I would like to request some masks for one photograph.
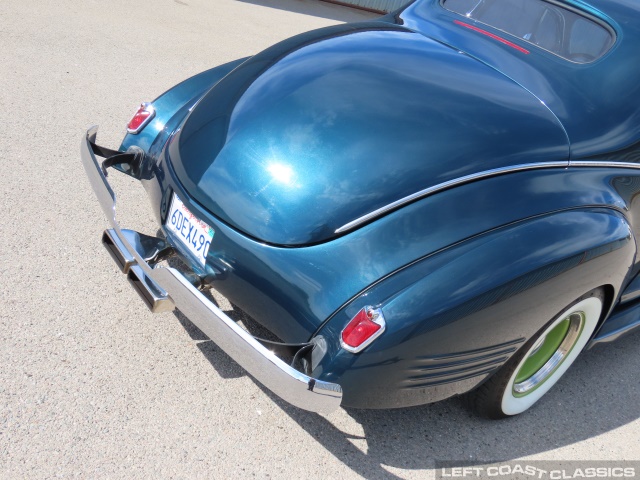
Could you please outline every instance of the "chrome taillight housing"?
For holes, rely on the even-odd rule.
[[[146,103],[142,103],[131,119],[127,125],[127,132],[131,134],[136,134],[140,132],[151,120],[155,115],[155,109],[150,103]]]
[[[358,353],[367,347],[385,331],[386,323],[381,309],[368,306],[366,306],[357,313],[349,322],[341,332],[341,345],[343,349],[353,353]]]

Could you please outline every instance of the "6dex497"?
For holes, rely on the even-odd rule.
[[[640,227],[640,14],[638,4],[624,0],[563,1],[529,0],[419,0],[399,11],[371,22],[333,26],[290,38],[252,57],[222,65],[188,79],[138,110],[118,151],[96,145],[96,127],[88,131],[81,144],[84,166],[111,226],[101,240],[152,311],[179,309],[262,384],[299,408],[326,413],[340,406],[387,408],[424,404],[471,391],[469,403],[481,414],[498,419],[526,411],[552,387],[586,346],[613,340],[640,325],[640,287],[637,238]],[[118,170],[143,182],[162,233],[157,238],[120,227],[115,216],[115,195],[106,176]],[[256,339],[212,303],[201,291],[213,287],[281,341]],[[171,256],[181,257],[180,267],[160,263]]]

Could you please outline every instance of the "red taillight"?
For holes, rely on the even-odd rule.
[[[142,103],[129,122],[127,126],[127,131],[132,134],[136,134],[140,132],[149,122],[155,115],[155,111],[152,105],[148,103]]]
[[[385,321],[381,310],[370,307],[365,307],[357,313],[345,327],[341,334],[341,344],[344,349],[353,353],[357,353],[365,348],[369,345],[385,331]]]

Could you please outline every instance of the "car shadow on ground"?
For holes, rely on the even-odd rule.
[[[367,478],[399,478],[386,468],[414,470],[434,468],[436,461],[482,464],[515,459],[548,451],[594,437],[640,419],[640,404],[637,400],[640,390],[637,380],[630,381],[640,369],[640,332],[635,332],[614,343],[597,346],[583,353],[559,383],[530,411],[520,416],[499,421],[484,420],[467,411],[461,399],[454,398],[430,405],[392,410],[363,410],[346,408],[345,412],[362,427],[363,435],[354,435],[343,431],[328,418],[293,407],[256,382],[266,395],[314,439],[353,471]],[[222,378],[232,378],[248,374],[211,341],[202,341],[197,345]],[[185,317],[178,313],[180,321],[194,339],[202,340],[207,338]]]
[[[288,11],[313,16],[344,22],[351,22],[364,21],[381,16],[377,14],[344,6],[337,6],[318,0],[236,0],[246,3]]]

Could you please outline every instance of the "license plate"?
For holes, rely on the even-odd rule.
[[[207,254],[214,235],[214,230],[208,225],[193,215],[174,192],[166,224],[166,228],[174,234],[175,239],[191,253],[203,267],[205,264]]]

